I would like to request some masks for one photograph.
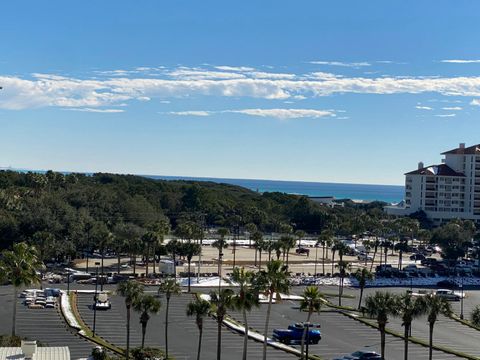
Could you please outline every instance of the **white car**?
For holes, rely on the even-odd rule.
[[[446,289],[438,289],[435,294],[440,297],[444,298],[449,301],[458,301],[463,297],[465,297],[465,294],[459,293],[452,290]]]
[[[108,298],[108,294],[104,292],[98,294],[97,299],[94,305],[95,309],[98,310],[107,310],[111,308],[111,303]]]

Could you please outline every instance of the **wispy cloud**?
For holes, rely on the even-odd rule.
[[[455,117],[456,115],[455,113],[452,113],[448,114],[439,114],[433,116],[440,117]]]
[[[233,71],[244,72],[248,72],[255,71],[255,69],[251,67],[239,66],[215,66],[214,68],[219,70],[226,71]]]
[[[442,110],[453,111],[458,111],[462,110],[462,107],[454,106],[456,107],[443,107]]]
[[[90,108],[66,108],[63,110],[77,111],[82,112],[101,113],[122,113],[126,111],[122,109],[108,109]]]
[[[172,115],[183,116],[199,116],[203,117],[212,115],[215,112],[199,110],[195,110],[193,111],[185,111],[169,112],[168,114]]]
[[[282,120],[298,118],[317,118],[331,116],[335,116],[334,112],[326,110],[302,109],[244,109],[240,110],[229,110],[228,112],[234,113],[238,113],[252,116],[267,117],[277,118]]]
[[[444,63],[448,63],[465,64],[476,63],[480,63],[480,59],[444,59],[446,60],[441,60],[440,62]]]
[[[349,62],[331,61],[310,61],[311,64],[320,65],[336,66],[345,67],[360,67],[371,66],[371,64],[367,62]]]
[[[470,105],[475,106],[480,106],[480,99],[473,99],[470,103]]]
[[[216,111],[198,110],[187,111],[169,112],[170,115],[187,116],[202,116],[200,117],[210,116],[215,114],[234,113],[246,115],[250,116],[274,118],[282,120],[301,118],[309,118],[334,117],[336,113],[332,110],[301,109],[281,109],[277,108],[271,109],[252,108],[248,109],[240,109]]]
[[[431,107],[418,105],[414,107],[417,109],[422,110],[433,110],[433,108]]]

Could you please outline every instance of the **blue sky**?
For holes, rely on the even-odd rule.
[[[3,2],[0,6],[0,87],[0,167],[170,175],[386,184],[403,184],[403,172],[415,169],[418,160],[430,164],[440,162],[440,153],[463,142],[469,145],[480,143],[480,58],[478,18],[480,3],[476,1],[241,1],[104,1],[95,2],[33,1]]]

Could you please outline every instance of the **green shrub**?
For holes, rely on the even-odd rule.
[[[476,326],[480,327],[480,305],[477,305],[472,311],[470,315],[471,322]]]
[[[155,348],[136,348],[131,351],[131,352],[133,360],[164,360],[165,356],[163,352],[159,349]]]

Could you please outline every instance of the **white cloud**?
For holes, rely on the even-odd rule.
[[[122,109],[107,109],[89,108],[67,108],[63,110],[77,111],[82,112],[102,113],[122,113],[126,111]]]
[[[470,103],[470,105],[475,106],[480,106],[480,99],[473,99]]]
[[[452,114],[439,114],[433,116],[440,117],[454,117],[457,115],[454,113],[450,113]]]
[[[447,60],[442,60],[439,62],[446,63],[452,63],[463,64],[476,63],[480,63],[480,59],[445,59]]]
[[[180,116],[203,116],[201,117],[209,116],[213,113],[209,111],[204,111],[200,110],[202,111],[187,111],[169,112],[168,114]]]
[[[234,113],[260,117],[268,117],[283,120],[298,118],[317,118],[330,116],[335,117],[335,110],[298,109],[280,109],[276,108],[272,109],[252,108],[250,109],[223,110],[219,111],[195,110],[186,111],[168,112],[167,114],[182,116],[210,116],[215,114],[230,113]]]
[[[433,108],[426,106],[422,106],[418,105],[414,107],[417,109],[422,110],[433,110]]]
[[[219,70],[226,71],[233,71],[244,72],[248,72],[255,71],[255,69],[251,67],[239,66],[215,66],[214,68]]]
[[[442,110],[453,111],[458,111],[462,110],[462,107],[454,106],[456,107],[443,107]]]
[[[317,118],[329,116],[335,116],[334,112],[327,110],[301,109],[243,109],[241,110],[230,110],[227,112],[235,113],[239,113],[252,116],[267,117],[271,117],[283,120],[289,119],[300,118]]]
[[[371,64],[367,62],[349,62],[331,61],[310,61],[311,64],[322,65],[336,66],[345,67],[359,67],[370,66]]]
[[[0,108],[16,110],[28,108],[51,107],[96,108],[100,107],[117,106],[133,100],[142,101],[149,99],[169,100],[173,98],[195,96],[234,97],[243,97],[286,100],[323,97],[335,94],[353,93],[364,94],[405,94],[434,93],[446,96],[457,96],[480,97],[480,76],[450,77],[370,77],[340,77],[330,73],[300,74],[291,78],[290,73],[277,78],[254,78],[245,73],[199,70],[184,67],[165,71],[162,78],[150,78],[133,76],[86,79],[61,76],[54,74],[35,74],[30,78],[14,76],[0,76],[0,82],[3,87],[0,98]]]

